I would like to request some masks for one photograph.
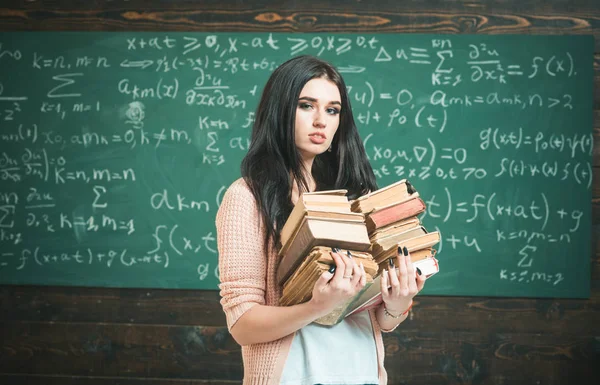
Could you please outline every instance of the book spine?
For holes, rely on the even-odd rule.
[[[369,233],[377,229],[396,222],[415,216],[424,211],[425,205],[421,198],[414,199],[415,200],[397,207],[392,207],[367,215],[366,222]]]
[[[313,246],[314,238],[305,236],[307,234],[298,234],[297,237],[302,237],[302,239],[295,241],[293,245],[288,249],[285,255],[281,259],[277,271],[277,279],[279,284],[283,284],[300,264],[307,253]]]

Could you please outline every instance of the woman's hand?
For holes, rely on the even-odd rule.
[[[399,316],[411,307],[413,298],[423,289],[426,278],[417,272],[411,260],[410,255],[406,247],[402,248],[398,246],[398,253],[396,258],[390,258],[389,268],[383,271],[381,279],[381,290],[385,308],[387,312],[395,316]]]
[[[323,315],[327,314],[337,306],[347,301],[358,293],[366,284],[366,273],[362,263],[358,263],[351,256],[350,251],[345,255],[339,252],[339,249],[333,248],[333,252],[330,253],[335,263],[335,268],[323,273],[314,286],[311,301],[314,306],[322,311]]]

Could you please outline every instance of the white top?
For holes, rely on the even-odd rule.
[[[314,323],[308,325],[296,332],[283,370],[280,385],[307,385],[322,384],[326,385],[351,384],[379,384],[376,346],[370,318],[368,311],[363,312],[347,317],[338,324],[331,326],[324,326]]]

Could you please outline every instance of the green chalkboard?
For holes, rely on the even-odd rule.
[[[441,272],[428,283],[424,294],[538,297],[588,297],[590,288],[592,109],[592,36],[489,36],[242,33],[25,33],[0,33],[0,284],[12,284],[217,289],[218,275],[214,219],[225,188],[239,176],[239,164],[246,151],[254,111],[263,86],[275,66],[298,54],[315,54],[336,64],[345,77],[359,129],[380,186],[408,177],[428,203],[422,221],[429,230],[440,230],[443,240],[438,246]]]

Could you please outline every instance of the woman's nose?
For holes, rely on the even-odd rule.
[[[323,112],[316,111],[315,114],[313,124],[314,127],[321,128],[325,128],[326,124]]]

